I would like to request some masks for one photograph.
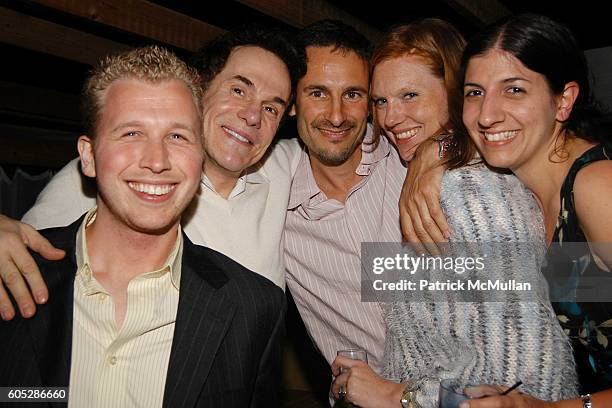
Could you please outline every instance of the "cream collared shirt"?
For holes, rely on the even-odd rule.
[[[269,279],[283,289],[285,285],[285,266],[283,256],[283,234],[292,177],[301,158],[302,150],[296,139],[278,141],[249,173],[240,178],[227,200],[220,196],[207,178],[203,177],[201,190],[190,207],[184,214],[182,225],[186,234],[193,243],[208,247],[222,253],[253,271]],[[69,225],[95,205],[95,195],[87,195],[79,168],[80,164],[78,158],[70,162],[51,180],[40,194],[35,204],[21,220],[39,229]]]
[[[88,255],[85,230],[95,219],[96,207],[87,214],[77,234],[76,257],[78,266],[74,287],[74,308],[71,367],[69,389],[69,407],[161,407],[178,306],[182,251],[182,234],[179,226],[175,247],[162,268],[136,277],[128,285],[127,312],[121,329],[116,328],[114,303],[110,295],[93,276]]]

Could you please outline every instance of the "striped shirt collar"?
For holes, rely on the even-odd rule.
[[[77,232],[76,241],[76,249],[77,275],[81,275],[85,286],[85,295],[90,295],[101,292],[105,292],[101,285],[95,280],[92,274],[91,263],[89,258],[85,231],[95,220],[97,212],[97,206],[94,206],[87,214]],[[179,223],[179,225],[176,242],[172,251],[161,268],[141,275],[138,277],[147,279],[160,277],[170,272],[171,281],[174,287],[179,291],[180,287],[182,256],[183,244],[182,229]]]
[[[327,200],[315,180],[307,153],[304,150],[293,180],[288,207],[289,210],[295,209],[301,205],[316,204]],[[384,136],[380,136],[377,146],[373,144],[373,127],[368,123],[366,134],[361,146],[362,152],[361,160],[359,165],[355,170],[356,174],[362,176],[368,176],[374,167],[390,153],[390,144]]]

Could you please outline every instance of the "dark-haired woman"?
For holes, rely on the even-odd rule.
[[[550,282],[552,299],[571,292],[576,298],[553,303],[559,322],[572,340],[583,396],[569,401],[544,402],[520,393],[469,401],[470,408],[493,407],[562,407],[591,408],[612,407],[612,336],[612,303],[602,302],[601,295],[612,297],[612,292],[604,283],[611,279],[612,255],[612,170],[610,135],[598,131],[596,126],[597,112],[592,103],[586,61],[573,36],[567,28],[546,17],[528,14],[512,17],[485,30],[468,44],[463,56],[463,66],[465,71],[463,120],[473,140],[486,161],[494,167],[508,168],[536,195],[544,215],[547,240],[556,255],[549,257],[549,267],[545,273]],[[602,292],[583,293],[583,282],[602,287]],[[487,387],[479,390],[494,393],[497,388]],[[574,249],[578,242],[585,243],[578,252]],[[595,302],[583,296],[600,296]]]

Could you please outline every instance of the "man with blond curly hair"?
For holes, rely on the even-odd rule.
[[[284,294],[278,286],[212,249],[194,245],[180,229],[181,216],[199,189],[203,163],[202,134],[201,82],[198,73],[164,48],[151,45],[104,59],[88,78],[83,97],[87,133],[77,139],[82,174],[95,179],[97,187],[96,205],[70,226],[41,230],[42,235],[67,254],[61,261],[49,261],[35,254],[36,262],[53,295],[32,319],[17,318],[0,326],[0,387],[68,387],[65,401],[73,407],[173,406],[203,406],[218,407],[275,406],[279,364],[279,343],[285,306]]]

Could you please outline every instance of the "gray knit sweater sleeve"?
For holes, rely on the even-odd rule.
[[[520,379],[524,382],[520,390],[546,400],[554,400],[577,395],[577,382],[571,348],[553,313],[546,290],[538,294],[538,301],[477,302],[411,302],[410,293],[398,295],[398,300],[385,306],[387,333],[385,349],[385,377],[397,380],[417,379],[423,381],[422,391],[418,397],[424,408],[437,407],[438,382],[445,378],[461,378],[466,383],[476,384],[485,383],[510,385]],[[518,270],[526,271],[541,279],[540,268],[545,252],[545,239],[542,216],[533,196],[516,177],[492,172],[481,164],[447,172],[442,181],[441,201],[452,231],[451,241],[460,242],[532,243],[531,248],[537,256],[525,256],[517,251],[510,251],[502,264],[497,266],[504,274],[510,276]]]

